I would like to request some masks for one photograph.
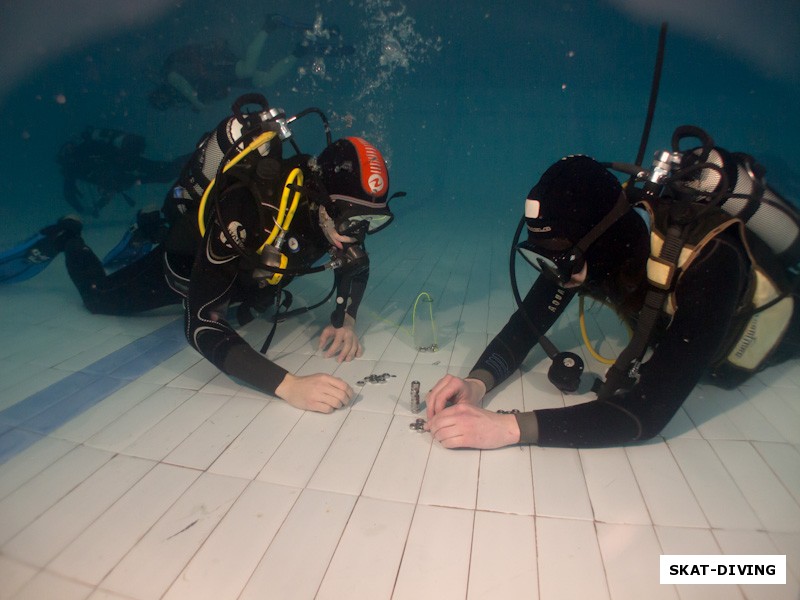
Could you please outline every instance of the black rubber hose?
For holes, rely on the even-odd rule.
[[[655,64],[646,120],[643,130],[639,148],[636,159],[635,164],[641,165],[643,160],[649,138],[650,131],[653,119],[659,90],[664,58],[667,29],[667,23],[663,22],[660,30],[657,55]]]

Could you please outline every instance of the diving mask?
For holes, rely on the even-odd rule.
[[[575,273],[579,272],[583,267],[585,260],[571,240],[564,238],[538,239],[536,246],[527,241],[522,242],[517,245],[517,250],[523,257],[527,263],[547,277],[560,285],[564,285],[570,281]]]
[[[370,234],[374,233],[386,227],[393,219],[393,215],[377,214],[369,215],[354,215],[350,217],[339,219],[336,225],[336,229],[339,234],[358,238]]]
[[[350,196],[334,194],[329,197],[336,204],[338,213],[335,218],[336,230],[339,234],[354,237],[373,234],[387,227],[392,221],[394,216],[388,208],[387,203],[377,206],[375,202],[367,202],[361,199]]]

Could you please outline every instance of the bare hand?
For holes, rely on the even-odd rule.
[[[426,397],[427,415],[428,420],[445,408],[448,402],[454,404],[467,403],[475,406],[479,405],[486,392],[485,385],[481,381],[474,379],[461,379],[448,374],[438,381]]]
[[[332,325],[326,326],[320,336],[319,347],[320,351],[328,347],[324,357],[328,358],[338,355],[338,362],[349,361],[362,355],[363,350],[355,330],[355,321],[351,316],[346,314],[342,328],[336,328]]]
[[[276,394],[291,405],[299,409],[325,413],[329,413],[336,409],[346,406],[353,397],[353,389],[344,381],[331,375],[322,373],[305,376],[296,376],[288,373],[276,390]]]
[[[340,250],[342,250],[345,243],[350,244],[358,242],[354,237],[340,235],[336,230],[334,222],[328,214],[326,209],[321,205],[319,208],[319,222],[326,239],[334,246]]]
[[[464,447],[482,449],[494,449],[518,443],[520,439],[520,432],[515,415],[511,414],[500,414],[489,411],[465,402],[444,409],[429,420],[426,427],[445,448],[457,448]]]

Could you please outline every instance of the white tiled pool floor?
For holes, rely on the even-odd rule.
[[[419,380],[426,391],[446,372],[464,374],[510,313],[512,304],[505,268],[508,240],[423,235],[410,249],[390,227],[384,241],[373,241],[373,277],[359,320],[365,349],[363,358],[343,366],[318,354],[313,343],[330,309],[280,326],[270,355],[295,373],[332,372],[348,381],[359,393],[350,407],[330,415],[305,413],[234,383],[185,346],[149,370],[116,386],[109,396],[42,432],[2,418],[0,481],[0,598],[17,600],[294,599],[400,600],[497,599],[798,599],[800,591],[800,363],[791,363],[765,372],[737,392],[698,388],[657,441],[631,447],[581,451],[518,446],[494,451],[449,451],[408,427],[416,416],[409,411],[410,381]],[[38,393],[76,373],[90,373],[102,358],[181,318],[177,308],[133,319],[90,316],[81,306],[59,260],[31,282],[1,289],[3,340],[0,357],[0,419]],[[657,582],[660,554],[787,554],[786,586],[669,586]],[[589,395],[564,398],[548,384],[542,351],[536,350],[518,374],[490,398],[489,409],[528,409],[584,401]],[[441,347],[437,353],[417,353],[409,335],[411,305],[421,290],[433,295]],[[592,309],[589,328],[607,333],[606,353],[621,345],[612,315]],[[554,334],[555,343],[581,351],[574,310]],[[313,301],[329,284],[321,280],[299,284],[297,296]],[[268,325],[259,320],[243,330],[250,342],[259,345]],[[395,375],[385,383],[356,384],[371,373]],[[58,419],[59,404],[46,409],[41,419]],[[603,369],[585,353],[588,372]]]

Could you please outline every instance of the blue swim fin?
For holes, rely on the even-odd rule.
[[[151,252],[156,245],[166,239],[167,227],[158,208],[154,207],[147,207],[138,212],[136,221],[126,232],[118,244],[107,253],[102,262],[104,267],[111,270],[119,269],[135,261]]]
[[[39,233],[10,249],[0,253],[0,284],[15,283],[23,281],[33,277],[46,268],[54,258],[56,253],[47,253],[43,246],[47,239],[44,235]]]
[[[15,283],[23,281],[33,277],[46,268],[59,253],[63,250],[67,240],[80,235],[82,228],[82,223],[79,218],[73,215],[67,215],[54,224],[46,227],[26,240],[0,254],[0,284]]]
[[[111,270],[116,270],[129,264],[149,253],[154,248],[155,244],[138,236],[136,227],[131,227],[126,232],[118,244],[107,253],[102,262],[104,267]]]

